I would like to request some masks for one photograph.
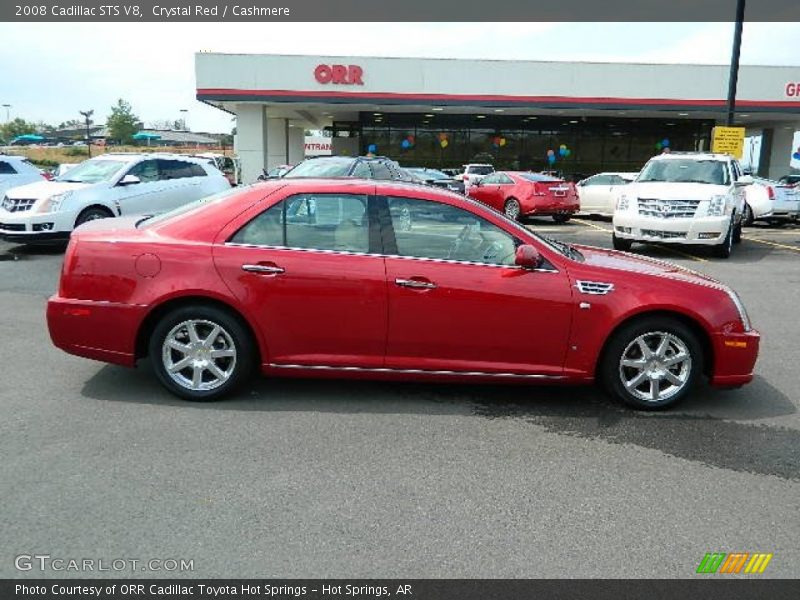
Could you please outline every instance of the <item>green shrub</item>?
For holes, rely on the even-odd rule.
[[[84,146],[72,146],[65,149],[64,154],[67,156],[88,156],[88,147]]]

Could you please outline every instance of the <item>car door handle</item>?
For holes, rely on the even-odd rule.
[[[434,289],[437,287],[435,283],[429,281],[417,279],[405,279],[397,278],[395,280],[395,284],[402,287],[406,287],[416,289]]]
[[[261,274],[274,275],[283,274],[286,270],[283,268],[275,265],[257,264],[245,264],[241,267],[243,271],[256,273]]]

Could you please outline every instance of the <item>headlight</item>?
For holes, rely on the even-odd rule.
[[[44,213],[57,212],[60,208],[64,200],[71,195],[71,192],[65,192],[53,195],[46,199],[39,206],[35,212]]]
[[[707,216],[721,216],[725,213],[726,197],[725,195],[717,195],[712,197],[709,201],[707,212]]]
[[[629,199],[627,194],[621,194],[618,199],[616,209],[622,211],[628,210],[629,205]]]
[[[751,324],[748,315],[744,306],[742,302],[737,293],[730,289],[725,289],[728,295],[732,301],[738,312],[741,320],[742,325],[745,331],[751,331]]]

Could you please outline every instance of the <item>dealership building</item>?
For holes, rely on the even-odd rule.
[[[515,61],[198,53],[196,57],[197,99],[237,116],[236,149],[242,160],[244,181],[253,181],[263,169],[304,159],[304,130],[325,131],[332,154],[351,155],[371,153],[392,157],[405,166],[458,167],[468,162],[491,162],[497,168],[532,170],[554,169],[580,177],[602,171],[638,171],[644,162],[667,145],[671,151],[709,150],[712,127],[725,122],[729,67],[712,65]],[[742,66],[739,74],[736,123],[747,128],[747,135],[760,140],[756,161],[759,174],[774,178],[789,173],[795,133],[800,127],[800,67]]]

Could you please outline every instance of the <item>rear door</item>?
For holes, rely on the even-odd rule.
[[[387,297],[384,260],[380,253],[380,237],[372,211],[367,188],[361,193],[295,194],[266,209],[257,207],[225,242],[215,245],[214,255],[215,265],[227,285],[255,320],[266,341],[269,354],[265,361],[276,367],[363,368],[381,368],[384,361],[387,320]]]
[[[493,173],[484,177],[483,179],[469,187],[469,196],[474,198],[498,210],[503,210],[504,199],[503,188],[501,181],[501,175],[498,173]]]

